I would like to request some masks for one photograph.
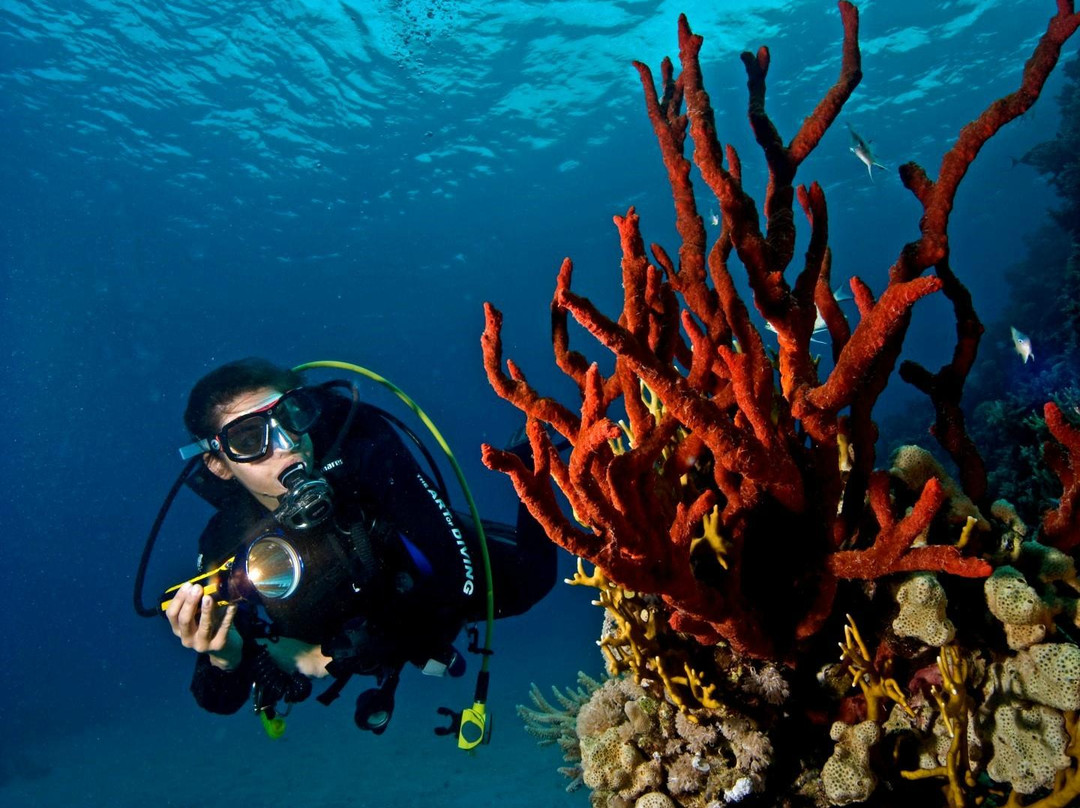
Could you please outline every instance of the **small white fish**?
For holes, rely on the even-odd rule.
[[[1010,327],[1012,341],[1014,348],[1018,355],[1022,357],[1025,364],[1034,357],[1031,340],[1028,336],[1019,331],[1014,327]]]
[[[720,218],[718,214],[714,211],[710,211],[708,216],[710,224],[715,227],[720,225]]]
[[[847,125],[851,136],[852,142],[850,150],[862,163],[866,165],[871,180],[873,183],[873,168],[876,167],[886,171],[886,167],[877,162],[869,145],[870,141],[864,140],[848,123]]]

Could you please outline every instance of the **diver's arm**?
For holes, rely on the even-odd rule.
[[[254,661],[259,649],[254,641],[243,637],[234,623],[228,627],[229,640],[224,648],[212,655],[209,651],[198,653],[190,688],[197,704],[207,711],[218,714],[234,714],[249,700],[254,676]],[[222,651],[227,654],[227,667],[220,666]],[[235,651],[231,646],[235,642]]]
[[[243,659],[233,671],[225,671],[213,666],[207,654],[200,654],[197,659],[190,689],[198,705],[207,711],[218,714],[234,714],[250,699],[253,677],[248,660]]]
[[[244,638],[240,662],[233,670],[225,671],[213,666],[207,653],[198,656],[190,689],[198,705],[209,712],[220,714],[236,713],[252,696],[254,686],[259,704],[272,704],[281,699],[291,704],[306,699],[311,691],[311,684],[300,663],[301,654],[291,655],[287,652],[281,660],[277,651],[294,651],[305,644],[283,638],[274,643],[249,638]],[[326,675],[325,668],[320,675]]]
[[[286,637],[280,637],[274,641],[258,640],[259,644],[266,649],[277,666],[287,673],[299,673],[309,677],[320,678],[328,675],[326,666],[332,660],[321,652],[321,647]]]
[[[233,610],[233,616],[225,633],[225,643],[222,648],[198,653],[190,688],[197,704],[207,711],[218,714],[233,714],[246,704],[251,697],[252,685],[256,678],[256,662],[262,650],[254,638],[252,616],[248,610],[234,606],[228,607]],[[221,624],[214,636],[221,640]],[[203,601],[199,600],[200,621],[202,616]],[[211,616],[214,609],[223,610],[211,605]]]
[[[248,638],[241,641],[241,651],[236,666],[226,671],[214,665],[209,654],[198,655],[190,689],[198,705],[207,711],[218,714],[234,714],[251,699],[253,683],[259,683],[264,698],[271,702],[281,698],[290,703],[303,700],[311,692],[307,676],[319,677],[327,675],[325,664],[329,659],[322,656],[318,648],[289,638],[281,638],[275,642]]]

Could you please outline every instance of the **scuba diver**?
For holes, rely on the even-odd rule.
[[[178,480],[150,537],[136,585],[136,607],[142,614],[141,586],[150,547],[174,493],[185,483],[216,509],[199,538],[199,576],[166,592],[161,606],[174,634],[197,655],[191,689],[199,706],[214,713],[234,713],[252,697],[265,725],[282,700],[289,706],[310,696],[313,679],[328,678],[332,683],[317,699],[330,704],[353,675],[374,676],[376,686],[360,694],[354,716],[358,727],[381,735],[391,718],[400,671],[409,663],[432,675],[461,676],[466,662],[454,643],[468,624],[489,618],[521,614],[552,590],[557,574],[556,547],[521,505],[516,528],[467,516],[452,511],[439,472],[422,443],[393,415],[361,401],[355,387],[340,381],[306,386],[300,373],[251,357],[217,367],[192,388],[183,419],[195,442],[180,450],[191,469]],[[414,440],[432,468],[425,474],[400,433]],[[457,732],[461,716],[441,707],[452,723],[438,734]],[[480,712],[486,689],[486,656],[477,687]],[[490,648],[477,649],[477,630],[471,629],[471,650],[490,655]],[[510,449],[530,461],[528,443]]]

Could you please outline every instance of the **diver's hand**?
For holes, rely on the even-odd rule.
[[[180,639],[183,646],[208,655],[212,665],[223,670],[231,670],[239,664],[242,653],[243,639],[232,624],[238,607],[230,605],[224,609],[215,606],[213,598],[204,594],[201,585],[187,583],[177,591],[165,613],[174,634]]]
[[[274,641],[257,640],[267,650],[278,666],[288,673],[297,672],[313,678],[321,678],[329,675],[326,666],[332,659],[323,654],[320,646],[307,643],[289,637],[281,637]]]

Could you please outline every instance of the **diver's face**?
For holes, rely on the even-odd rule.
[[[263,505],[272,510],[277,507],[279,498],[286,490],[278,479],[282,471],[298,462],[310,467],[312,455],[312,446],[309,436],[289,432],[278,425],[274,428],[281,431],[272,434],[268,454],[252,462],[237,463],[221,453],[205,455],[205,462],[210,471],[222,479],[235,479]],[[216,430],[244,415],[264,409],[283,393],[270,387],[261,387],[241,394],[217,410]]]

